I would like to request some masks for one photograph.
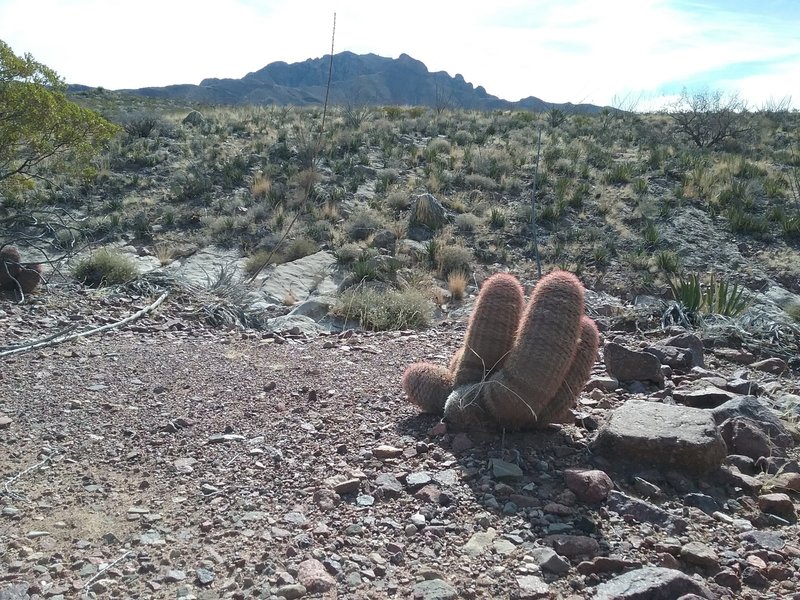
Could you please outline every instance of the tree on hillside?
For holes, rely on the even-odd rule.
[[[61,159],[75,159],[77,165],[89,158],[118,131],[118,127],[94,112],[79,106],[66,98],[66,85],[51,68],[34,60],[31,55],[17,56],[6,43],[0,40],[0,189],[29,184],[32,179],[47,179],[43,167]]]
[[[727,140],[736,139],[752,131],[752,120],[746,104],[736,94],[728,95],[719,90],[702,90],[691,93],[684,87],[679,99],[666,109],[680,133],[686,135],[699,148],[709,148]]]

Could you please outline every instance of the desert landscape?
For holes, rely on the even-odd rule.
[[[750,111],[720,93],[684,94],[679,103],[648,114],[619,107],[461,108],[451,95],[433,95],[429,106],[372,104],[353,94],[323,106],[228,105],[94,88],[64,90],[68,103],[103,119],[104,143],[86,158],[57,153],[28,175],[0,180],[0,205],[0,598],[412,598],[426,600],[465,598],[800,598],[800,428],[800,114],[780,105]],[[421,410],[403,373],[422,360],[446,378],[441,403],[456,388],[459,349],[477,339],[476,301],[491,276],[501,273],[518,282],[526,304],[545,275],[574,273],[581,311],[599,331],[598,348],[561,414],[524,421],[496,419],[473,426]],[[560,338],[542,336],[527,393],[552,383],[535,369]],[[483,335],[494,335],[496,314],[491,310]],[[493,382],[489,366],[477,382]]]

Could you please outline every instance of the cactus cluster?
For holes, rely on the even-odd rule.
[[[20,255],[17,249],[12,246],[3,246],[0,249],[0,290],[5,291],[20,291],[24,294],[28,294],[38,286],[42,279],[41,275],[42,269],[40,264],[34,263],[22,263]]]
[[[584,314],[584,289],[576,277],[570,273],[559,271],[548,275],[539,282],[526,306],[522,287],[515,277],[507,274],[498,274],[486,279],[470,319],[464,343],[446,368],[426,363],[415,363],[407,368],[402,379],[402,385],[410,401],[426,413],[443,414],[446,422],[458,429],[475,430],[518,430],[539,428],[551,423],[565,420],[590,374],[597,355],[599,336],[595,323]]]

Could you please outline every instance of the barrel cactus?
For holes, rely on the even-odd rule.
[[[559,270],[545,277],[539,282],[525,307],[521,284],[510,275],[501,274],[490,277],[484,284],[469,322],[464,344],[456,353],[448,368],[422,363],[411,365],[404,374],[402,383],[409,400],[425,412],[444,415],[444,420],[458,429],[495,429],[518,430],[540,428],[567,418],[589,376],[597,354],[599,335],[594,322],[584,314],[584,290],[576,276]]]

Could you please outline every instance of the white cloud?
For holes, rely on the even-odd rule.
[[[664,84],[695,80],[733,64],[768,61],[800,53],[797,22],[790,18],[759,18],[679,0],[620,0],[613,3],[590,0],[567,0],[563,2],[510,0],[449,2],[426,0],[408,0],[402,4],[359,0],[324,1],[270,0],[0,0],[1,37],[18,53],[30,52],[71,82],[116,88],[198,82],[205,77],[240,77],[275,60],[293,62],[321,56],[329,52],[333,11],[337,12],[336,49],[395,57],[404,52],[424,62],[430,70],[459,73],[476,85],[483,85],[489,92],[512,101],[532,94],[551,102],[584,101],[605,104],[627,92],[655,94]],[[743,96],[800,96],[799,58],[783,62],[779,70],[745,74],[743,80],[726,71],[720,85],[740,86]]]

